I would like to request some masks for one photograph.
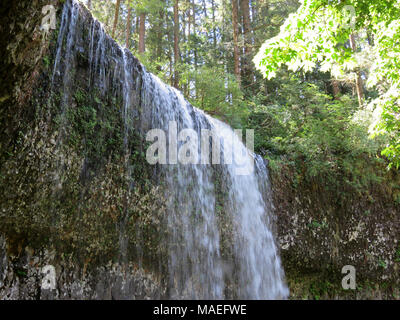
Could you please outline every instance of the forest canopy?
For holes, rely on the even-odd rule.
[[[377,90],[378,94],[374,99],[365,99],[362,92],[362,84],[357,84],[360,107],[368,107],[375,111],[376,122],[372,126],[373,135],[387,133],[390,138],[390,142],[383,152],[398,169],[400,165],[400,99],[400,2],[390,0],[351,0],[347,1],[335,0],[302,0],[301,5],[296,13],[290,15],[282,26],[278,35],[266,41],[254,59],[256,67],[269,79],[274,77],[283,64],[295,72],[299,70],[309,72],[315,69],[330,73],[336,80],[351,75],[358,82],[366,81],[367,87]]]

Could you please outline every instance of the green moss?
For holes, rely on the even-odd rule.
[[[22,278],[22,279],[27,277],[27,273],[26,270],[22,269],[17,269],[19,268],[15,269],[15,272],[20,279]]]
[[[366,280],[356,281],[356,290],[346,290],[341,287],[341,277],[334,277],[328,273],[324,274],[316,273],[301,274],[296,272],[286,272],[287,280],[290,291],[290,295],[289,299],[296,300],[306,300],[310,299],[315,300],[340,299],[374,299],[378,298],[389,299],[395,299],[399,293],[399,287],[384,281],[376,283]]]
[[[397,250],[396,249],[395,258],[395,262],[396,262],[400,263],[400,244]]]

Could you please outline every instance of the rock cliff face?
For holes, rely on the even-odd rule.
[[[57,299],[64,300],[79,299],[96,300],[157,299],[165,297],[165,292],[160,290],[161,286],[158,278],[142,269],[138,269],[136,265],[130,264],[120,264],[110,262],[91,271],[84,271],[71,259],[56,259],[57,253],[46,249],[34,250],[28,246],[17,256],[7,254],[7,244],[4,238],[0,238],[0,298],[6,300],[29,300],[34,299],[49,300]],[[46,286],[46,281],[52,281],[47,266],[54,266],[55,286]]]
[[[399,186],[399,177],[388,172],[386,184],[373,184],[367,194],[361,195],[351,190],[329,190],[320,178],[310,182],[304,181],[295,186],[293,172],[287,171],[272,175],[273,192],[281,253],[292,297],[301,298],[338,298],[361,299],[400,299],[400,279],[399,275],[400,261],[400,205],[394,201],[396,189],[389,186]],[[341,285],[342,279],[347,273],[342,274],[342,268],[347,265],[354,266],[356,271],[356,290],[343,290]]]
[[[63,1],[26,0],[16,1],[5,0],[1,3],[0,42],[1,63],[0,115],[0,299],[155,299],[172,297],[168,289],[171,279],[166,276],[169,267],[168,248],[163,240],[170,231],[165,228],[165,185],[159,183],[159,168],[150,167],[144,158],[145,147],[144,132],[151,127],[152,116],[140,91],[143,83],[141,64],[131,55],[127,54],[106,34],[83,6],[75,6],[69,11],[63,11]],[[344,206],[329,197],[330,192],[311,185],[293,188],[289,174],[281,173],[272,177],[277,235],[292,297],[299,298],[305,297],[396,298],[399,286],[399,207],[381,190],[370,191],[378,201],[355,197]],[[221,236],[221,256],[232,261],[232,225],[220,214],[217,222]],[[341,290],[341,267],[353,264],[356,268],[361,290],[349,293]],[[51,4],[56,10],[58,26],[45,37],[40,27],[43,18],[42,7]],[[220,213],[224,211],[224,184],[230,183],[221,179],[221,172],[215,169],[213,179],[218,180],[216,205]],[[55,284],[51,289],[45,283],[47,272],[46,266],[54,266]],[[224,297],[235,297],[234,279],[228,279]],[[124,85],[127,74],[133,80],[129,91]],[[269,190],[261,188],[269,199]],[[241,275],[232,273],[234,278]]]
[[[142,155],[144,143],[138,134],[141,130],[124,130],[123,111],[123,70],[115,70],[117,59],[122,59],[123,51],[107,35],[97,32],[91,43],[90,38],[100,26],[83,6],[74,6],[75,13],[63,11],[63,1],[3,1],[1,5],[1,55],[3,59],[1,67],[0,118],[1,125],[0,140],[0,299],[140,299],[165,297],[160,275],[165,262],[158,241],[160,222],[156,219],[163,214],[163,203],[150,181],[152,173]],[[57,16],[57,27],[46,35],[41,28],[44,16],[42,9],[51,4]],[[55,289],[46,289],[42,285],[47,265],[55,266]],[[106,44],[95,51],[97,61],[102,59],[107,68],[102,69],[95,63],[90,63],[90,43]],[[143,252],[138,250],[138,231],[148,239]],[[138,61],[129,56],[132,73],[140,72],[142,67]],[[87,79],[91,79],[109,87],[92,90]],[[129,187],[128,170],[138,183],[133,193]],[[131,152],[129,161],[136,164],[133,168],[126,163],[127,152]],[[103,78],[93,75],[100,72],[108,72]],[[132,100],[139,99],[133,90]]]

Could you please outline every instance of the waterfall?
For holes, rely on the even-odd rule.
[[[227,210],[226,214],[237,226],[234,242],[234,262],[222,261],[219,243],[220,239],[215,208],[215,187],[212,178],[212,168],[208,165],[164,165],[165,175],[175,203],[170,205],[169,220],[169,228],[175,231],[169,240],[172,245],[170,251],[171,257],[170,266],[171,286],[180,293],[173,297],[217,299],[224,299],[224,272],[237,266],[227,264],[234,263],[239,267],[237,297],[244,299],[273,299],[286,297],[288,292],[283,280],[283,273],[268,219],[269,212],[263,198],[256,173],[263,174],[264,183],[268,183],[267,168],[259,156],[248,155],[243,166],[251,167],[251,157],[255,157],[258,170],[254,170],[252,174],[240,175],[236,173],[237,166],[235,162],[226,165],[221,164],[222,177],[227,181],[228,196],[225,200]],[[201,135],[201,129],[212,129],[223,141],[239,146],[238,152],[246,153],[246,148],[230,127],[218,120],[191,106],[177,90],[168,86],[155,76],[144,70],[142,91],[144,108],[152,111],[152,127],[169,131],[169,123],[175,120],[178,124],[178,130],[189,128]],[[233,145],[228,145],[221,149],[222,155],[233,147]]]
[[[88,83],[104,94],[108,89],[122,97],[122,106],[124,149],[128,148],[129,131],[138,129],[143,135],[149,129],[174,130],[193,129],[200,137],[202,128],[211,130],[225,143],[219,152],[226,157],[230,147],[235,146],[235,151],[245,155],[244,162],[239,166],[236,162],[217,165],[199,164],[171,164],[158,166],[157,175],[167,188],[166,197],[168,215],[165,220],[168,236],[165,240],[168,251],[168,291],[170,299],[221,299],[233,297],[243,299],[280,299],[288,297],[288,290],[285,284],[283,271],[272,231],[272,220],[267,166],[260,157],[249,152],[239,138],[229,126],[190,105],[179,91],[167,85],[140,65],[128,50],[121,48],[107,35],[99,22],[93,19],[88,27]],[[76,24],[79,23],[76,0],[67,0],[64,8],[55,58],[54,74],[67,72],[76,49],[74,45]],[[248,169],[249,174],[237,175],[238,167]],[[64,91],[68,91],[65,86],[70,86],[71,79],[68,75],[64,80]],[[121,232],[120,245],[125,251],[124,232]],[[62,49],[62,42],[67,34],[66,53]],[[62,103],[67,105],[69,96],[66,92]],[[139,128],[134,127],[135,117],[139,117]],[[176,128],[170,127],[173,122],[178,123]],[[255,161],[255,171],[251,169]]]

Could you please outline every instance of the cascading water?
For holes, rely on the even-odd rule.
[[[174,191],[172,198],[175,202],[169,213],[169,228],[175,230],[170,240],[172,244],[170,268],[173,285],[184,288],[178,295],[188,298],[203,298],[212,299],[224,297],[224,273],[227,262],[222,260],[219,245],[219,232],[216,220],[214,187],[211,175],[212,168],[208,165],[186,165],[178,164],[164,166],[169,189]],[[226,199],[226,207],[230,209],[227,213],[237,226],[234,243],[235,261],[239,267],[237,296],[241,298],[260,299],[285,298],[288,293],[283,281],[283,273],[272,233],[268,227],[268,215],[255,172],[245,175],[237,175],[238,166],[234,162],[229,165],[221,164],[223,176],[229,182],[227,191],[229,195]],[[222,156],[229,150],[247,154],[246,148],[230,127],[188,104],[180,92],[166,85],[151,73],[143,72],[143,107],[152,111],[152,127],[168,131],[171,121],[178,122],[178,131],[187,128],[195,130],[200,137],[202,129],[211,129],[228,144],[222,149]],[[249,155],[240,168],[249,172],[253,172],[251,159]],[[257,156],[256,163],[259,169],[261,160]],[[186,292],[192,287],[194,292]],[[261,169],[266,172],[265,164]]]
[[[70,91],[72,78],[72,72],[74,68],[74,46],[76,39],[76,31],[79,9],[80,7],[78,3],[72,2],[74,3],[65,5],[62,14],[61,23],[58,36],[56,55],[51,79],[50,90],[51,92],[49,101],[52,102],[53,96],[53,90],[55,79],[63,74],[62,83],[62,94],[60,104],[60,109],[61,113],[60,120],[60,129],[57,138],[58,158],[57,165],[58,169],[55,174],[54,181],[54,192],[62,187],[62,182],[60,178],[60,174],[65,166],[64,164],[65,158],[60,148],[63,143],[66,134],[65,130],[66,126],[66,112],[69,105],[71,105],[71,95]],[[64,41],[66,42],[65,51],[63,51]],[[64,58],[62,63],[62,58]]]
[[[268,227],[268,213],[260,189],[251,158],[255,155],[249,155],[245,160],[243,166],[246,172],[254,172],[251,174],[237,175],[235,163],[225,166],[225,173],[231,184],[229,190],[229,195],[227,201],[231,216],[237,224],[237,230],[234,243],[235,253],[240,265],[239,278],[239,296],[243,298],[260,299],[273,299],[277,297],[283,297],[287,294],[285,286],[283,284],[283,273],[272,233]],[[224,138],[224,142],[233,143],[227,148],[241,154],[246,153],[246,148],[235,133]],[[218,133],[222,133],[223,136],[232,131],[227,125],[215,119],[211,118],[209,119]],[[260,159],[257,155],[255,160],[259,166]],[[266,172],[267,168],[264,166],[262,171]]]
[[[237,163],[216,165],[175,163],[159,166],[158,175],[167,187],[168,215],[165,220],[169,233],[166,243],[168,250],[168,298],[201,299],[222,299],[231,297],[245,299],[278,299],[287,297],[288,291],[284,283],[282,269],[271,229],[269,200],[267,196],[268,182],[267,168],[261,158],[251,154],[229,126],[193,107],[186,101],[180,92],[166,84],[137,64],[130,52],[117,46],[106,34],[99,21],[93,20],[88,33],[89,45],[89,83],[103,95],[107,90],[115,94],[119,92],[123,99],[121,113],[124,125],[124,146],[128,155],[129,130],[137,130],[144,134],[146,130],[159,129],[169,132],[192,128],[200,137],[202,129],[211,129],[224,144],[220,154],[224,157],[234,144],[236,152],[246,155],[240,167],[249,170],[248,175],[237,175]],[[54,69],[54,74],[67,70],[71,63],[71,52],[78,49],[74,47],[74,34],[78,13],[76,8],[79,4],[73,0],[67,0],[63,11]],[[121,231],[120,244],[121,250],[126,250],[123,231]],[[225,244],[227,228],[232,228],[227,249]],[[66,53],[62,49],[62,43],[66,33],[67,39]],[[219,206],[221,189],[223,194],[223,209]],[[169,143],[169,150],[180,147]],[[68,99],[67,94],[63,100],[67,105]],[[139,128],[134,128],[134,123],[140,123]],[[65,85],[71,85],[67,76]],[[253,161],[255,162],[255,171],[251,169]],[[128,188],[134,188],[133,184],[129,184]],[[170,160],[175,157],[169,153]],[[62,63],[61,54],[65,57]]]
[[[172,298],[206,298],[215,299],[223,297],[223,273],[219,247],[219,234],[215,214],[215,198],[211,172],[207,167],[200,165],[191,165],[171,164],[163,168],[169,191],[169,206],[168,227],[172,232],[169,242],[170,259],[169,263],[171,295]],[[200,111],[191,107],[178,91],[166,85],[153,75],[144,71],[143,75],[142,98],[143,108],[151,111],[151,127],[168,131],[170,121],[176,121],[178,125],[176,131],[188,128],[196,130],[199,136],[201,129],[209,128],[210,124],[206,116]]]

